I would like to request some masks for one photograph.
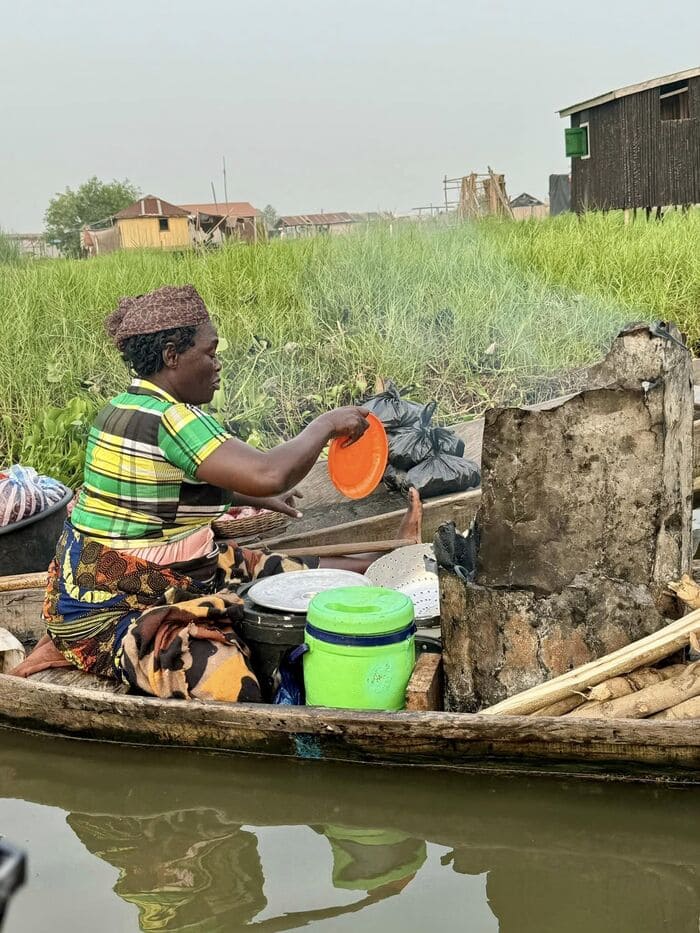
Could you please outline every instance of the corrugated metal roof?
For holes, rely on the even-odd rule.
[[[279,218],[277,226],[323,226],[339,224],[346,224],[356,222],[352,214],[345,212],[338,212],[334,213],[329,213],[298,215],[286,215]]]
[[[700,66],[680,72],[656,78],[642,83],[626,86],[606,93],[560,110],[559,114],[562,118],[586,109],[590,109],[620,98],[675,82],[681,81],[700,76]]]
[[[186,204],[180,206],[189,213],[200,213],[218,217],[231,217],[250,218],[259,216],[261,212],[248,202],[219,202],[221,203]]]
[[[143,197],[114,215],[115,219],[131,219],[143,216],[160,217],[187,217],[187,211],[161,199],[151,195]]]

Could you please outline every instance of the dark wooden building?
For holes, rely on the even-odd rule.
[[[700,67],[609,92],[561,110],[560,117],[571,117],[571,128],[566,130],[567,155],[572,156],[572,209],[578,212],[589,210],[648,208],[700,203]]]

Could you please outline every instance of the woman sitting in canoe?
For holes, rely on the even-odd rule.
[[[98,415],[87,442],[84,483],[52,562],[43,613],[49,634],[15,673],[25,676],[46,667],[64,665],[120,680],[136,690],[159,697],[259,701],[259,686],[249,666],[247,649],[234,633],[231,622],[242,617],[242,603],[234,589],[243,582],[273,574],[322,566],[367,569],[351,559],[291,558],[214,542],[211,522],[224,514],[233,502],[288,511],[286,494],[308,473],[331,438],[343,435],[356,441],[368,427],[362,409],[346,407],[319,416],[297,438],[263,453],[230,436],[215,419],[196,407],[210,402],[219,384],[218,337],[203,301],[193,286],[165,287],[146,295],[123,299],[105,326],[135,378],[127,391],[113,399]],[[400,537],[420,539],[420,503],[416,493],[401,526]]]

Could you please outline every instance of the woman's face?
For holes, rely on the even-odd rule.
[[[216,355],[218,335],[214,327],[210,322],[197,326],[194,345],[179,354],[174,352],[169,365],[170,382],[175,393],[180,400],[189,404],[198,405],[209,403],[220,384],[220,376],[221,364]]]

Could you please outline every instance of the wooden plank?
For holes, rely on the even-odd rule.
[[[406,711],[438,711],[442,709],[442,659],[440,654],[424,652],[419,656],[406,690]]]
[[[26,656],[26,653],[23,646],[14,635],[5,628],[0,627],[0,672],[4,673],[8,673],[23,661]]]

